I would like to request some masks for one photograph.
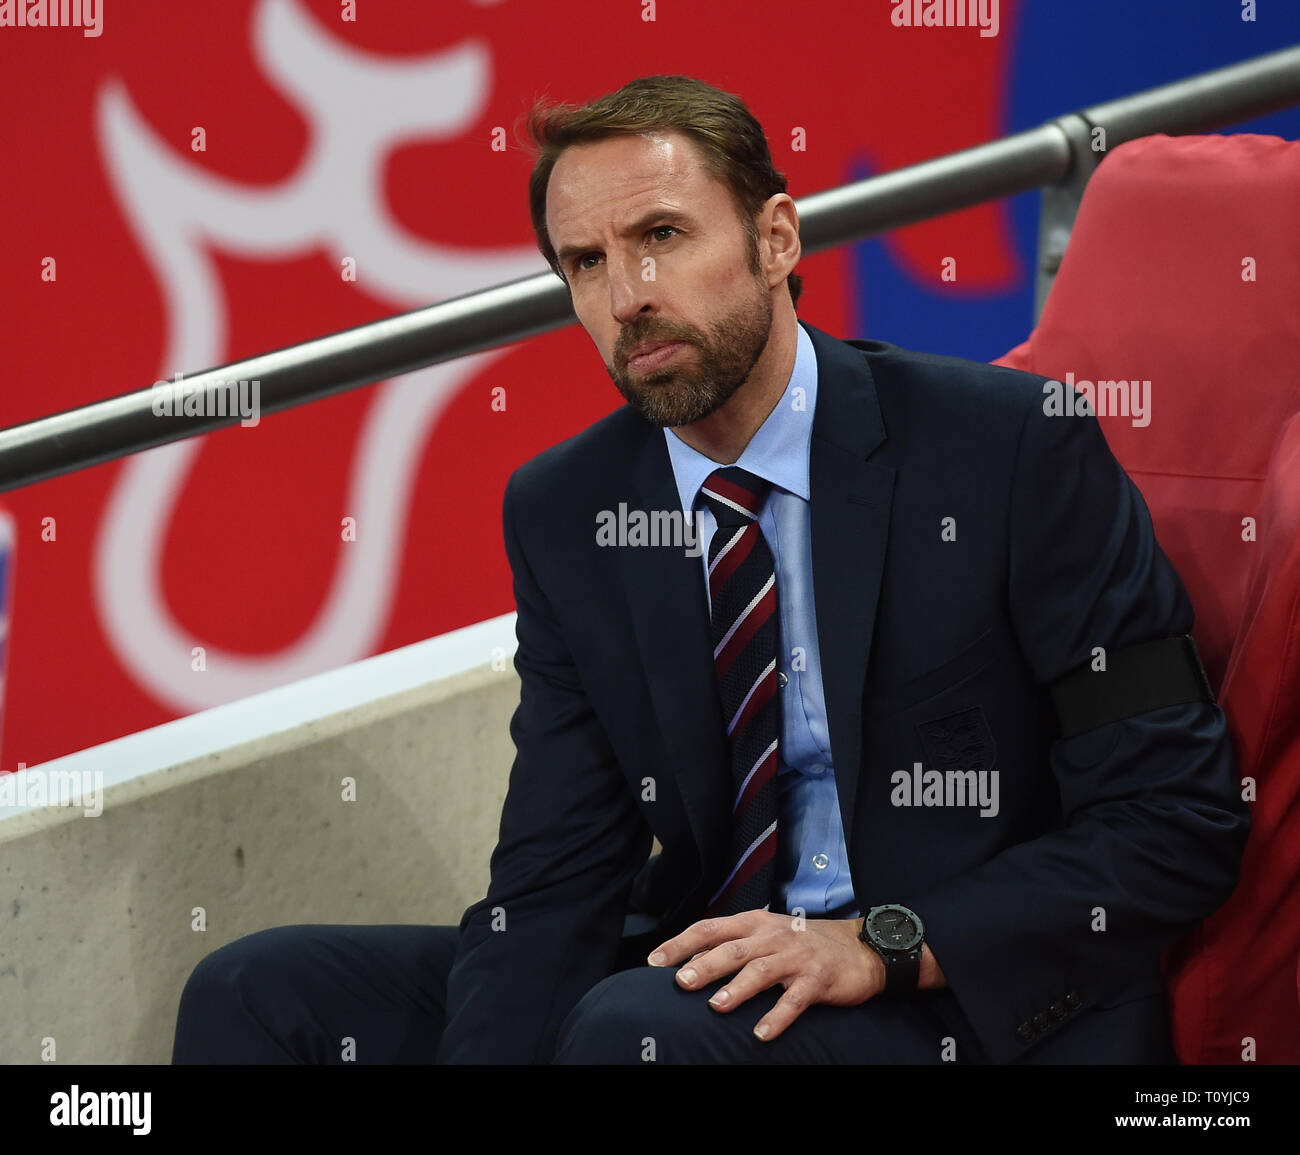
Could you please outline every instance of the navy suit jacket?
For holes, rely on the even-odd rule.
[[[1110,452],[1095,416],[1046,416],[1042,377],[978,363],[911,352],[877,341],[840,341],[807,324],[820,376],[810,455],[813,585],[831,748],[852,877],[860,908],[896,901],[917,911],[949,986],[936,1005],[994,1061],[1128,1062],[1169,1056],[1159,958],[1163,947],[1222,903],[1233,889],[1248,827],[1222,710],[1208,702],[1149,711],[1062,740],[1047,687],[1095,653],[1190,632],[1194,616],[1180,578],[1156,542],[1145,502]],[[465,911],[448,990],[449,1021],[439,1058],[454,1062],[545,1062],[561,1023],[585,992],[616,968],[628,910],[649,911],[646,950],[698,919],[726,871],[731,785],[699,558],[678,547],[610,548],[596,544],[602,510],[681,511],[663,433],[626,406],[518,468],[505,489],[504,536],[515,587],[521,701],[510,725],[516,751],[486,898]],[[997,770],[1000,809],[991,817],[970,806],[896,806],[892,774],[922,767]]]

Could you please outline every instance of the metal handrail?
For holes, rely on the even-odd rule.
[[[237,406],[214,414],[216,394],[228,394],[233,381],[259,382],[259,413],[264,415],[466,355],[508,344],[575,322],[566,287],[549,271],[199,373],[184,379],[185,389],[203,393],[202,415],[158,417],[153,410],[157,392],[152,386],[0,431],[0,493],[241,421]],[[1075,117],[1104,132],[1107,150],[1139,136],[1207,131],[1300,104],[1300,47],[1293,47],[1102,104],[1009,137],[796,200],[803,250],[811,253],[992,200],[1067,180],[1075,165],[1078,133],[1066,130]]]

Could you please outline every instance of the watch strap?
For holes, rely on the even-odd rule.
[[[881,993],[891,997],[911,995],[918,991],[921,956],[921,947],[916,950],[905,955],[888,956],[882,952],[877,951],[883,961],[885,969],[885,986]]]

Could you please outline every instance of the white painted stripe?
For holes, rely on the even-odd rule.
[[[775,667],[775,656],[760,674],[745,696],[728,726],[727,732],[729,736],[742,715],[747,704],[759,687]]]
[[[774,584],[775,576],[773,573],[738,617],[736,621],[716,647],[714,651],[715,661],[731,638]]]
[[[733,804],[732,813],[734,814],[745,791],[753,776],[761,766],[777,747],[778,739],[774,738],[767,749],[762,753],[742,782]]]
[[[768,837],[774,834],[777,824],[775,819],[765,831],[760,834],[747,849],[738,862],[736,866],[726,880],[710,899],[709,906],[723,893],[750,856]]]

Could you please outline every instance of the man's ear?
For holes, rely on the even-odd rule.
[[[784,282],[798,264],[802,254],[797,211],[793,200],[788,194],[778,193],[769,198],[759,215],[758,222],[760,253],[769,285],[773,287]]]

